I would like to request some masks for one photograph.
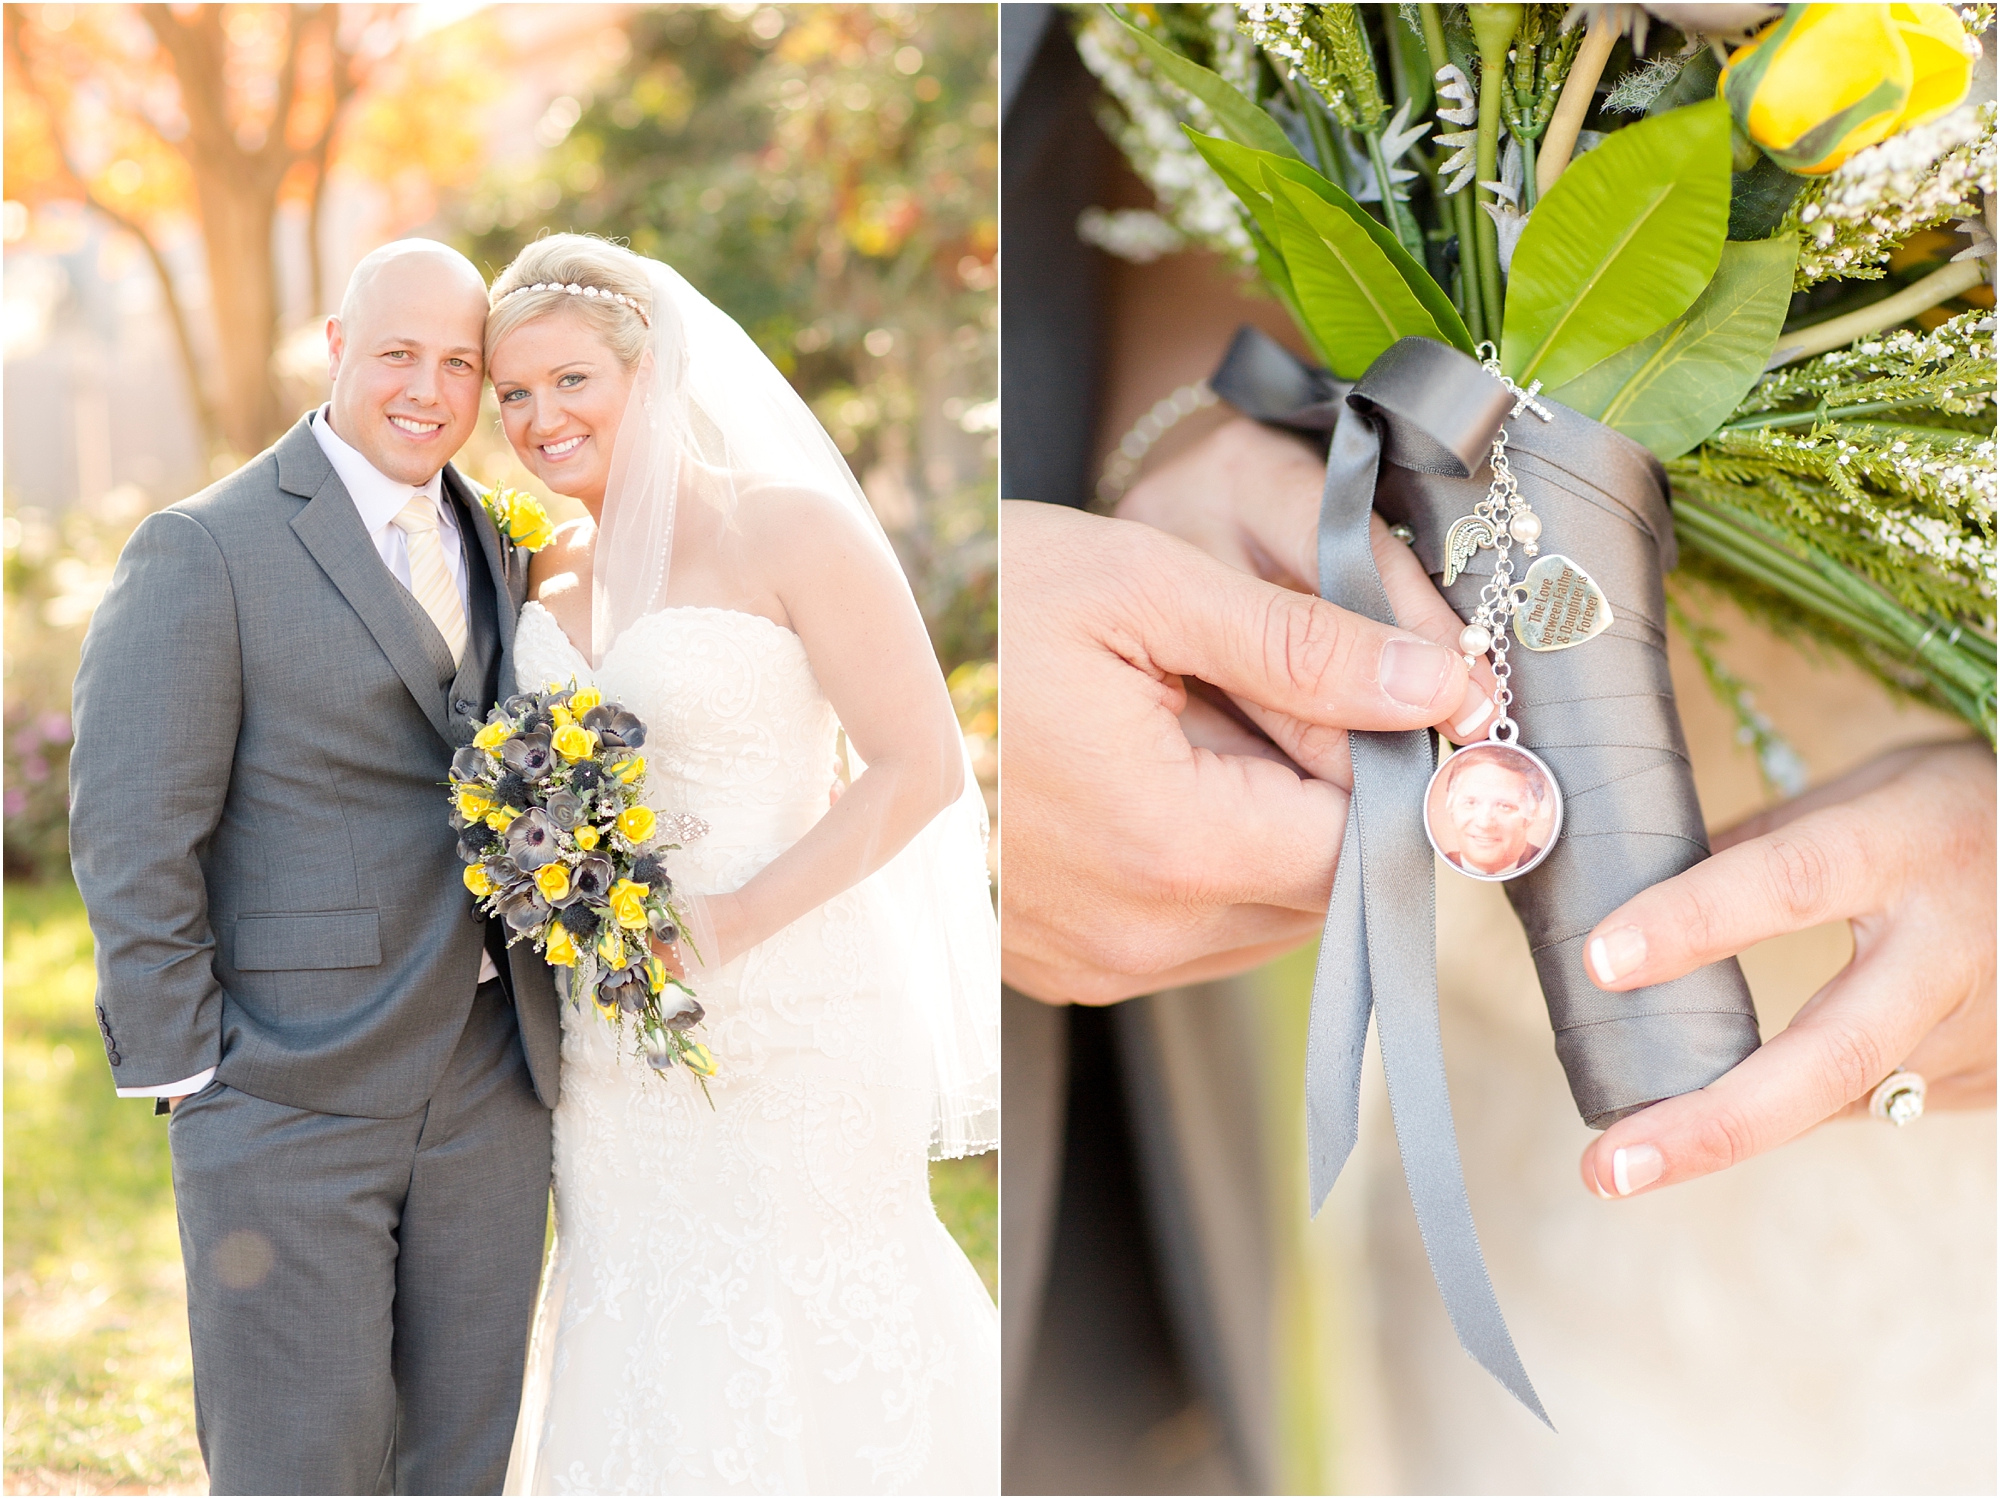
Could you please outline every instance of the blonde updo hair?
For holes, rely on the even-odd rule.
[[[628,369],[638,366],[651,336],[646,321],[631,307],[604,294],[628,297],[651,316],[652,289],[639,256],[596,236],[565,233],[546,236],[528,245],[492,283],[484,343],[488,359],[503,337],[525,324],[559,310],[567,312],[593,331]],[[601,294],[591,298],[564,290],[569,285],[591,288]],[[546,282],[546,290],[522,290]]]

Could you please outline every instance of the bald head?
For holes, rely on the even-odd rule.
[[[464,445],[476,421],[483,375],[482,344],[487,303],[485,286],[472,262],[448,246],[421,238],[385,244],[362,259],[351,275],[339,313],[327,323],[333,431],[386,476],[415,487],[426,483]]]

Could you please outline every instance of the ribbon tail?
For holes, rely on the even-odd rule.
[[[1427,732],[1351,735],[1356,790],[1350,825],[1360,809],[1364,782],[1373,789],[1359,833],[1363,881],[1379,912],[1395,912],[1395,921],[1370,921],[1366,935],[1367,967],[1379,998],[1375,1017],[1401,1162],[1423,1242],[1447,1313],[1463,1349],[1544,1424],[1554,1430],[1512,1342],[1486,1267],[1467,1196],[1446,1079],[1436,986],[1434,868],[1420,824],[1424,788],[1435,758]]]
[[[1368,964],[1357,824],[1351,804],[1315,974],[1307,1034],[1305,1098],[1311,1211],[1316,1216],[1358,1140],[1359,1090],[1366,1035],[1373,999]]]

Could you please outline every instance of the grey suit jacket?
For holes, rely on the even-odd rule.
[[[452,751],[470,741],[492,701],[512,691],[512,642],[528,561],[504,545],[464,479],[447,466],[444,486],[464,539],[471,601],[468,647],[457,669],[438,630],[381,561],[345,488],[303,420],[271,448],[204,493],[146,518],[127,544],[87,634],[74,693],[71,859],[95,934],[100,1031],[120,1085],[154,1086],[216,1067],[218,1080],[259,1098],[319,1112],[389,1118],[420,1108],[444,1070],[470,1010],[487,931],[462,883],[445,791]],[[551,970],[524,945],[501,953],[534,1086],[546,1105],[557,1100],[559,1023]]]

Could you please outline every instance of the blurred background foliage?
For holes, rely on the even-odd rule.
[[[911,577],[991,807],[996,765],[997,23],[991,5],[412,5],[5,5],[5,516],[4,844],[6,883],[6,1491],[201,1492],[165,1136],[143,1103],[115,1101],[93,1021],[90,935],[67,871],[69,691],[84,630],[137,520],[237,468],[326,396],[323,326],[356,259],[384,240],[417,233],[457,244],[490,275],[541,232],[592,231],[668,261],[744,326],[807,399],[846,455]],[[996,1273],[996,1175],[992,1156],[935,1167],[934,1201],[992,1288]],[[457,462],[473,478],[540,490],[502,440],[489,392],[486,419]]]

